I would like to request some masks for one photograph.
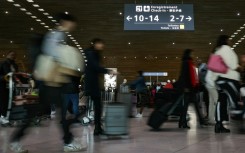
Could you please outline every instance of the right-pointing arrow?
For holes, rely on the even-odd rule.
[[[189,20],[187,21],[191,21],[192,20],[191,16],[187,16],[189,17],[185,19]]]

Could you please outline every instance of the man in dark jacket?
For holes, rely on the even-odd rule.
[[[18,71],[18,67],[16,63],[15,62],[15,53],[11,51],[12,52],[8,52],[7,57],[7,59],[1,63],[0,64],[0,113],[1,117],[0,120],[0,124],[5,124],[9,123],[7,119],[5,118],[7,114],[8,106],[8,98],[9,92],[7,88],[7,77],[6,75],[11,72],[16,72]]]
[[[90,48],[85,50],[85,54],[87,59],[87,65],[85,69],[85,91],[88,96],[90,96],[94,103],[95,113],[95,126],[94,135],[99,135],[103,133],[103,131],[101,127],[101,120],[102,108],[100,88],[99,78],[99,74],[104,74],[108,73],[113,74],[117,74],[114,71],[106,69],[105,68],[100,66],[101,54],[101,53],[104,49],[104,44],[103,40],[99,39],[95,39],[91,41],[91,46]]]

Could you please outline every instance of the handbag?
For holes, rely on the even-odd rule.
[[[208,63],[208,69],[214,72],[225,74],[227,73],[228,69],[227,65],[225,64],[221,56],[220,55],[216,55],[214,54],[210,56]]]

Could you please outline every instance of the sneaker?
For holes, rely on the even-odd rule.
[[[56,113],[56,111],[51,111],[51,115],[55,115]]]
[[[138,113],[136,116],[136,118],[142,118],[144,116],[142,114]]]
[[[87,149],[87,147],[83,147],[83,146],[79,144],[71,143],[72,144],[68,144],[64,145],[64,152],[75,152],[86,151]]]
[[[1,116],[0,120],[0,124],[5,125],[3,124],[8,124],[9,123],[9,119],[8,121],[4,116]]]
[[[28,153],[28,150],[24,149],[23,148],[23,147],[20,143],[16,142],[12,143],[10,145],[10,150],[15,153]]]

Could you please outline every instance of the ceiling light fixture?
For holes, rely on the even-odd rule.
[[[34,7],[39,7],[39,5],[37,4],[33,4]]]
[[[18,7],[22,7],[21,6],[20,4],[14,4],[14,6]]]
[[[27,15],[32,15],[32,13],[30,12],[26,12]]]
[[[20,8],[21,11],[28,11],[24,8]]]

